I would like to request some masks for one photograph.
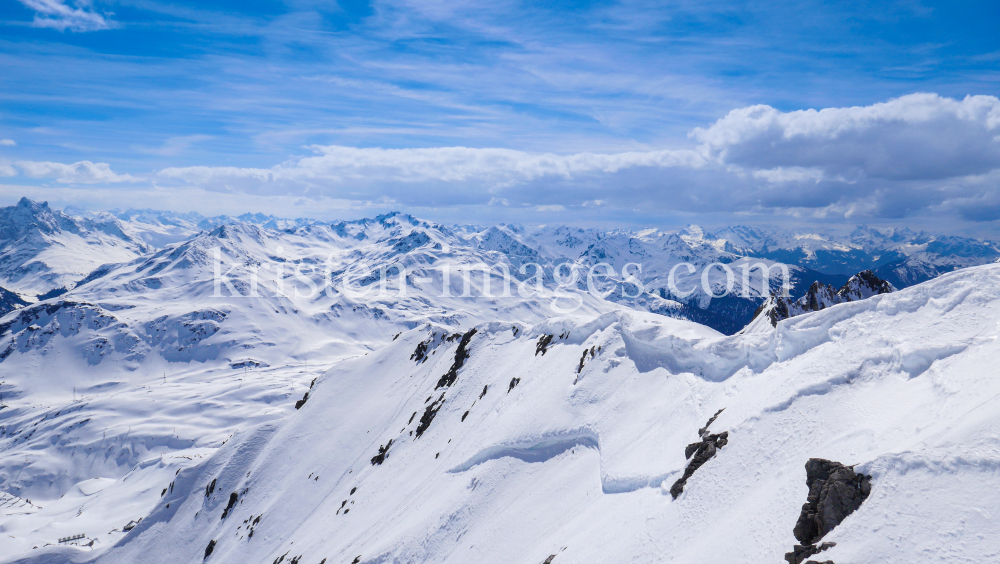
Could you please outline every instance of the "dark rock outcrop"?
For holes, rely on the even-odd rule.
[[[551,343],[554,336],[550,334],[548,335],[544,335],[540,337],[536,345],[536,350],[535,357],[540,353],[544,356],[547,351],[548,347]]]
[[[371,459],[371,463],[373,466],[382,464],[388,456],[389,449],[393,443],[393,441],[391,438],[384,446],[380,446],[379,449],[378,454]]]
[[[296,410],[301,409],[302,406],[306,403],[309,398],[309,392],[307,391],[301,400],[296,401],[294,406]]]
[[[225,519],[234,508],[238,500],[238,494],[234,491],[230,496],[227,507],[224,510],[222,514],[221,519]]]
[[[438,412],[445,401],[445,395],[443,392],[440,397],[432,403],[426,407],[424,413],[422,414],[415,432],[416,438],[421,437],[423,433],[427,430]]]
[[[418,344],[415,350],[411,355],[410,359],[420,363],[426,359],[428,355],[428,347],[430,340],[426,341],[423,341]]]
[[[216,544],[216,540],[210,540],[205,550],[203,560],[208,558],[212,553]]]
[[[829,541],[818,546],[810,544],[804,545],[795,545],[792,552],[786,553],[784,559],[790,564],[801,564],[805,559],[835,546],[837,544]],[[817,561],[809,561],[815,563]]]
[[[461,340],[455,354],[455,358],[453,363],[448,372],[440,378],[435,388],[436,389],[443,387],[450,387],[457,380],[458,372],[470,356],[470,352],[467,347],[472,338],[477,332],[477,328],[473,328],[461,336]]]
[[[687,482],[696,471],[717,453],[717,451],[728,443],[728,432],[713,434],[708,433],[708,428],[723,410],[719,410],[699,431],[701,438],[699,442],[689,444],[685,449],[685,458],[691,460],[685,470],[684,475],[672,485],[670,491],[671,495],[675,500],[682,492]]]
[[[793,531],[796,538],[804,544],[813,544],[842,522],[845,518],[859,508],[871,492],[871,477],[854,471],[852,467],[828,460],[814,458],[805,463],[809,493]]]

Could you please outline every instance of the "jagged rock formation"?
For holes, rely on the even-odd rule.
[[[854,472],[853,467],[827,460],[813,458],[806,463],[807,483],[809,494],[794,529],[795,537],[804,544],[813,544],[842,522],[847,516],[860,507],[871,491],[870,476]]]
[[[854,471],[853,467],[825,459],[812,458],[805,465],[809,493],[793,531],[794,535],[802,544],[794,547],[792,552],[786,553],[785,560],[791,564],[799,564],[807,558],[835,545],[835,543],[824,543],[818,546],[814,544],[836,527],[849,515],[859,508],[871,492],[871,477]]]
[[[818,546],[810,544],[806,545],[795,545],[793,551],[785,554],[785,560],[790,564],[801,564],[805,559],[836,546],[836,543],[830,542],[826,542]],[[810,560],[805,564],[833,564],[831,560],[824,563]]]
[[[821,310],[833,305],[865,299],[876,295],[890,293],[897,289],[890,283],[877,277],[870,269],[852,276],[840,289],[835,289],[831,286],[817,281],[812,284],[805,295],[796,300],[774,293],[757,308],[751,322],[743,332],[747,332],[752,326],[760,325],[758,318],[766,319],[773,328],[782,320],[809,312]]]

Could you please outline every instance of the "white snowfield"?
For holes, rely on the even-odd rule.
[[[434,325],[415,327],[380,349],[336,364],[316,381],[300,410],[241,430],[209,456],[178,463],[164,454],[115,483],[86,481],[66,497],[64,512],[49,519],[71,519],[65,509],[77,504],[103,526],[112,514],[124,526],[123,504],[131,492],[166,489],[131,532],[109,536],[76,521],[80,533],[107,539],[93,548],[61,546],[6,550],[7,562],[192,563],[473,563],[777,563],[796,542],[791,532],[807,495],[804,465],[813,456],[841,462],[872,476],[872,495],[824,539],[838,544],[812,559],[849,563],[1000,562],[1000,386],[995,359],[1000,357],[1000,264],[960,270],[914,287],[781,321],[773,332],[725,337],[694,323],[621,310],[588,318],[555,318],[532,326],[497,322],[478,323],[473,332]],[[667,492],[685,468],[684,446],[698,440],[698,429],[723,408],[708,430],[729,433],[729,443],[692,475],[677,500]],[[27,517],[0,518],[0,547]],[[426,341],[426,362],[413,354]]]

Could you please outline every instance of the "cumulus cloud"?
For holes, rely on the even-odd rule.
[[[94,11],[90,0],[76,0],[71,6],[65,0],[20,0],[21,3],[36,12],[32,25],[35,27],[50,28],[62,31],[66,30],[80,32],[103,30],[116,27],[116,23],[108,19],[103,15]]]
[[[17,161],[14,165],[21,170],[24,175],[33,178],[51,178],[60,183],[83,184],[117,183],[138,180],[129,174],[118,174],[112,171],[108,163],[94,163],[90,161],[82,161],[70,164],[51,162]]]
[[[969,96],[959,101],[933,94],[917,93],[870,106],[782,112],[764,104],[734,110],[711,126],[694,130],[690,136],[701,142],[705,156],[726,164],[754,171],[767,180],[798,176],[816,180],[820,172],[824,178],[851,182],[864,178],[902,181],[955,178],[985,173],[1000,167],[1000,99],[992,96]]]
[[[15,141],[8,139],[0,139],[0,146],[14,146],[16,145]]]

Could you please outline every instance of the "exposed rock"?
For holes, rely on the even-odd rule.
[[[881,279],[870,270],[865,270],[853,276],[839,290],[817,281],[812,284],[805,295],[797,300],[773,294],[764,301],[755,311],[753,319],[765,314],[772,326],[776,326],[779,321],[809,312],[821,310],[833,305],[865,299],[880,294],[890,293],[896,290],[889,282]]]
[[[509,385],[508,392],[509,394],[514,388],[515,387],[520,383],[520,378],[514,378],[513,377]]]
[[[726,408],[722,408],[717,411],[708,421],[704,427],[700,428],[698,432],[699,436],[704,437],[708,430],[710,426],[718,417],[724,410]],[[690,458],[690,456],[686,454],[686,458]]]
[[[428,429],[436,414],[443,404],[445,400],[445,395],[443,392],[440,397],[432,403],[426,407],[424,412],[421,417],[415,432],[416,436],[415,438],[419,438]]]
[[[455,354],[455,359],[449,371],[444,375],[440,379],[434,389],[444,387],[450,387],[457,379],[458,371],[469,357],[470,353],[467,348],[471,339],[477,332],[476,328],[473,328],[461,336],[461,340]]]
[[[410,360],[413,360],[419,363],[425,360],[427,357],[428,346],[430,342],[430,340],[426,341],[423,341],[418,344],[415,350],[411,355]]]
[[[540,353],[544,356],[547,351],[547,349],[553,339],[553,335],[549,334],[550,335],[544,335],[540,337],[536,345],[536,350],[535,357]]]
[[[302,399],[297,401],[296,402],[294,406],[296,410],[300,409],[307,401],[309,397],[309,392],[307,391]]]
[[[790,564],[801,564],[805,559],[835,546],[837,544],[829,541],[817,546],[811,544],[803,545],[794,545],[793,551],[785,554],[784,559]]]
[[[214,490],[215,489],[217,480],[213,479],[211,483],[206,486],[206,492],[205,494],[206,498],[210,497]]]
[[[381,465],[385,460],[388,456],[388,452],[394,440],[390,439],[384,446],[380,446],[378,454],[371,458],[371,465]]]
[[[203,560],[208,558],[212,553],[216,544],[216,540],[210,540],[205,550]]]
[[[812,458],[805,464],[809,494],[793,531],[796,538],[804,544],[813,544],[842,522],[850,514],[860,507],[871,491],[871,476],[854,472],[853,467],[823,459]]]
[[[228,515],[230,511],[234,508],[238,500],[238,495],[236,492],[232,492],[229,498],[227,507],[224,510],[222,514],[221,519],[225,519]]]
[[[689,478],[703,465],[715,455],[717,451],[728,443],[728,432],[723,432],[719,434],[709,434],[707,429],[723,410],[719,410],[706,424],[706,426],[700,429],[701,441],[689,444],[685,449],[685,458],[691,460],[685,470],[684,475],[672,485],[670,491],[671,495],[675,499],[681,494]]]

